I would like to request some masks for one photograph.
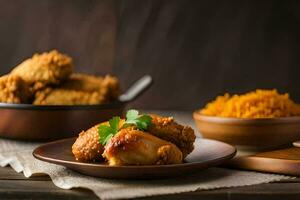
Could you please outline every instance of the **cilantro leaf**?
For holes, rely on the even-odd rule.
[[[126,114],[126,120],[132,120],[137,118],[139,113],[137,110],[131,109],[132,110],[128,110]]]
[[[144,115],[140,116],[137,120],[137,124],[136,124],[138,128],[139,129],[141,130],[145,130],[149,127],[147,126],[150,126],[152,122],[152,118],[148,115]]]
[[[134,125],[140,130],[146,130],[151,124],[152,118],[148,115],[139,115],[139,112],[136,110],[132,110],[134,109],[130,110],[129,110],[126,115],[126,120],[124,125],[123,128],[128,126],[129,125]]]
[[[138,120],[142,121],[150,125],[152,122],[152,117],[148,115],[143,115],[139,117]]]
[[[120,118],[121,117],[113,117],[113,118],[109,120],[109,124],[110,126],[114,131],[114,133],[117,133],[119,128]]]
[[[127,111],[126,116],[126,120],[122,127],[121,128],[125,128],[134,125],[140,130],[146,131],[145,130],[152,124],[152,120],[151,116],[147,115],[139,115],[139,111],[132,109]],[[120,117],[113,117],[113,118],[109,120],[109,125],[105,125],[103,124],[99,125],[98,130],[99,137],[99,141],[102,145],[106,145],[113,136],[116,135],[120,128],[119,128],[120,121],[121,121]]]
[[[107,144],[109,141],[114,135],[112,134],[107,135],[106,137],[103,141],[103,145]]]
[[[99,140],[102,145],[104,145],[118,132],[119,128],[120,117],[113,117],[113,118],[109,120],[109,127],[108,125],[100,124],[98,128]]]

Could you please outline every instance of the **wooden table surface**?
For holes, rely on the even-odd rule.
[[[69,199],[75,200],[79,199],[81,200],[90,199],[88,200],[98,199],[96,195],[94,195],[92,191],[81,189],[64,190],[57,187],[53,184],[48,176],[39,177],[25,178],[23,174],[19,174],[9,167],[0,168],[0,199],[29,199],[33,200],[42,199]],[[201,191],[177,194],[142,198],[138,199],[173,199],[171,200],[180,199],[209,199],[213,200],[226,199],[231,200],[238,199],[236,200],[244,199],[242,200],[253,199],[257,200],[262,199],[270,199],[274,200],[279,199],[300,199],[300,178],[290,180],[250,186],[238,187],[226,189],[219,189],[207,191]]]
[[[22,173],[16,173],[11,167],[0,168],[0,200],[5,199],[29,199],[33,200],[40,199],[67,199],[74,200],[78,199],[82,200],[89,199],[89,200],[98,199],[96,195],[92,191],[84,189],[78,189],[66,190],[56,187],[52,182],[48,176],[43,176],[28,178],[24,177]],[[192,192],[170,195],[164,195],[160,196],[139,198],[140,199],[165,199],[163,200],[172,199],[172,200],[179,199],[199,199],[220,200],[220,199],[237,200],[244,199],[242,200],[253,199],[257,200],[264,199],[270,199],[274,200],[279,199],[300,199],[300,177],[295,179],[265,184],[224,189],[219,189],[207,191],[202,191]],[[154,113],[173,116],[182,123],[187,124],[195,128],[190,113],[182,112],[164,112],[154,111]]]

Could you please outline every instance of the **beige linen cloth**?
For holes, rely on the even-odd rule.
[[[121,199],[177,193],[201,190],[251,185],[271,182],[293,178],[287,176],[244,171],[234,170],[219,168],[211,168],[195,174],[188,175],[188,174],[171,179],[151,180],[114,180],[91,177],[80,174],[61,166],[39,161],[32,156],[32,151],[38,144],[13,141],[12,140],[0,139],[0,166],[3,167],[9,165],[17,172],[22,172],[26,177],[35,176],[43,174],[48,174],[56,186],[64,189],[79,188],[86,188],[92,190],[101,199]],[[182,122],[189,123],[186,117],[177,116]]]

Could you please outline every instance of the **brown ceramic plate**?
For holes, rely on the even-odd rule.
[[[107,104],[99,105],[51,105],[47,106],[27,104],[16,104],[0,103],[0,114],[1,118],[0,123],[0,136],[2,137],[14,139],[36,141],[40,140],[45,141],[51,141],[62,138],[67,138],[75,136],[81,131],[86,129],[100,122],[105,121],[114,116],[121,116],[127,103],[128,103],[134,100],[146,90],[147,90],[152,83],[152,79],[148,74],[134,83],[125,93],[120,96],[118,101]]]
[[[269,118],[259,119],[249,119],[229,118],[209,116],[205,116],[196,111],[193,115],[195,121],[198,129],[202,135],[206,138],[219,140],[233,145],[236,145],[244,149],[251,150],[258,150],[271,149],[280,147],[291,144],[293,142],[300,139],[300,117]]]
[[[62,165],[86,175],[105,178],[137,179],[150,179],[168,177],[174,177],[194,172],[197,172],[206,168],[220,164],[234,157],[236,150],[233,146],[219,141],[197,138],[195,142],[195,150],[188,156],[183,164],[163,165],[135,166],[109,166],[105,163],[87,163],[76,161],[71,151],[71,147],[76,138],[72,138],[70,139],[60,140],[42,145],[35,149],[33,153],[34,157],[41,160],[52,163]]]

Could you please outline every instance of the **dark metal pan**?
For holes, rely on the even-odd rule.
[[[51,105],[47,106],[27,104],[14,104],[0,103],[0,136],[2,137],[14,139],[36,141],[48,141],[75,136],[80,132],[100,122],[105,121],[114,116],[118,116],[122,115],[126,104],[134,100],[150,87],[152,83],[152,78],[148,74],[134,83],[124,94],[120,95],[119,100],[108,104],[98,105],[76,105],[72,106],[68,105]]]

